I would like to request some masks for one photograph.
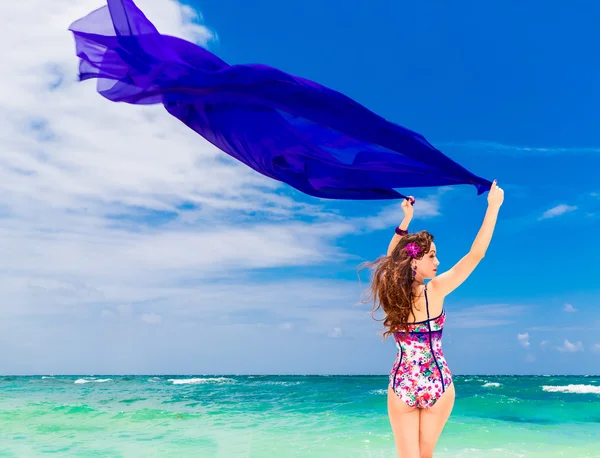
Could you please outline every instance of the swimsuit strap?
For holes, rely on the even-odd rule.
[[[431,323],[429,317],[428,301],[427,292],[427,285],[424,285],[424,292],[425,296],[427,313],[428,321],[427,321],[429,332],[429,343],[433,359],[440,375],[441,382],[442,392],[445,392],[446,387],[444,381],[444,377],[441,369],[435,354],[434,349],[432,338],[432,334]]]
[[[430,316],[428,306],[427,288],[427,286],[425,283],[424,287],[424,291],[426,303],[427,318],[428,322],[430,320]]]

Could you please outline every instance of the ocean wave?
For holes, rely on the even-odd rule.
[[[112,379],[108,378],[106,379],[78,379],[73,383],[77,384],[96,383],[102,383],[112,381]]]
[[[237,381],[231,378],[221,377],[216,378],[199,378],[177,379],[167,379],[175,385],[197,384],[218,383],[223,384],[230,383],[234,383]]]
[[[498,387],[502,384],[495,382],[488,382],[481,386],[486,387]]]
[[[377,389],[369,391],[369,394],[380,395],[385,395],[387,394],[387,390],[383,389]]]
[[[258,381],[254,384],[259,385],[276,385],[287,386],[298,385],[304,383],[303,381],[294,381],[296,382],[288,381]]]
[[[600,394],[600,387],[596,386],[589,385],[575,384],[570,384],[566,386],[542,386],[542,390],[549,392],[573,393],[576,394]]]

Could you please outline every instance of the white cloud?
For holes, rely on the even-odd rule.
[[[569,303],[565,303],[563,309],[563,311],[568,312],[575,312],[577,309],[570,304]]]
[[[134,106],[109,102],[96,93],[94,81],[76,82],[77,63],[72,36],[65,28],[72,22],[100,6],[97,0],[57,0],[50,9],[42,0],[0,4],[0,29],[12,42],[0,80],[0,164],[0,236],[1,268],[0,293],[7,299],[0,308],[0,314],[38,313],[41,297],[52,299],[42,313],[49,313],[52,304],[60,303],[60,309],[98,300],[111,302],[126,300],[123,296],[151,297],[151,285],[167,285],[191,279],[222,276],[249,269],[304,265],[339,260],[341,255],[328,241],[357,228],[342,218],[324,211],[318,203],[306,204],[288,197],[295,192],[226,156],[166,112],[162,106]],[[136,2],[161,31],[206,43],[212,35],[205,27],[192,22],[193,10],[170,0],[140,0]]]
[[[567,326],[535,326],[527,327],[526,329],[531,331],[554,332],[574,331],[593,330],[598,329],[592,323],[588,326],[581,325]]]
[[[382,325],[372,319],[369,306],[355,307],[360,289],[356,281],[344,281],[322,278],[275,278],[270,281],[233,277],[216,279],[212,278],[177,285],[159,283],[131,289],[125,285],[110,291],[111,297],[104,301],[92,301],[62,310],[55,308],[54,313],[40,317],[40,304],[27,315],[12,316],[0,321],[0,348],[10,354],[2,368],[3,373],[184,373],[234,373],[281,373],[285,371],[319,373],[348,373],[349,367],[347,362],[333,369],[323,361],[309,355],[322,355],[329,339],[353,336],[376,348],[381,343],[372,336]],[[148,324],[140,318],[145,314],[161,315],[161,323],[149,329]],[[231,361],[232,355],[239,355],[240,341],[249,355],[244,361]],[[121,315],[112,296],[129,300],[119,304],[122,311],[132,314]],[[186,352],[173,352],[173,348],[185,348]],[[290,332],[294,332],[294,339],[289,339]],[[24,342],[29,342],[30,347],[24,348]],[[259,355],[269,354],[266,360]]]
[[[517,339],[519,343],[522,347],[527,348],[530,346],[529,338],[529,334],[527,333],[523,333],[525,334],[519,334],[517,335]]]
[[[360,219],[358,218],[354,221],[366,230],[378,230],[386,228],[392,229],[401,223],[404,215],[401,205],[403,201],[398,201],[387,205],[379,213],[374,216]],[[414,219],[430,219],[441,215],[441,197],[446,193],[452,191],[451,187],[446,186],[438,188],[424,197],[416,196],[414,208]]]
[[[116,308],[118,313],[122,316],[131,316],[133,313],[133,308],[131,304],[119,304]]]
[[[163,318],[159,315],[155,313],[146,313],[141,315],[140,319],[144,322],[148,324],[157,324],[161,323],[162,319]]]
[[[577,341],[576,343],[573,343],[566,339],[565,338],[563,345],[556,348],[561,352],[575,352],[584,351],[583,345],[581,341]]]
[[[329,333],[329,337],[336,338],[341,337],[342,335],[342,330],[340,327],[336,327]]]
[[[225,316],[222,307],[261,311],[267,303],[266,317],[282,307],[293,289],[285,278],[278,282],[256,281],[260,269],[313,265],[347,258],[330,242],[366,224],[365,220],[349,221],[329,210],[317,199],[305,198],[285,185],[265,177],[225,155],[166,112],[162,106],[135,106],[108,102],[96,92],[95,81],[77,82],[77,65],[72,34],[66,29],[73,21],[104,5],[102,0],[55,0],[50,9],[44,0],[0,3],[0,33],[12,50],[4,56],[0,82],[0,272],[0,318],[4,338],[30,339],[33,345],[43,336],[57,342],[50,347],[68,361],[68,350],[58,346],[65,331],[83,340],[103,326],[102,336],[127,336],[145,323],[163,323],[162,330],[176,316],[181,326],[199,325],[205,315]],[[170,0],[136,0],[138,5],[161,32],[207,43],[213,34],[194,20],[193,9]],[[330,310],[316,315],[300,308],[282,316],[293,327],[323,335],[339,323],[343,326],[363,318],[359,310]],[[350,309],[352,286],[318,286],[302,283],[306,302],[326,304],[344,296]],[[28,355],[27,367],[52,360]],[[18,320],[23,335],[11,334],[12,320]],[[16,351],[12,368],[24,361]],[[227,290],[218,287],[227,279]]]
[[[475,328],[499,326],[509,324],[515,321],[517,316],[522,314],[525,309],[524,306],[505,304],[490,304],[465,308],[454,311],[448,315],[448,320],[451,326],[457,328]]]
[[[546,219],[558,216],[576,210],[577,208],[576,206],[572,206],[565,204],[560,204],[544,212],[541,217],[537,218],[540,220]]]
[[[532,156],[546,156],[583,154],[587,155],[600,153],[600,148],[588,147],[580,147],[582,148],[572,147],[568,148],[562,147],[538,147],[528,146],[508,145],[495,142],[475,141],[468,142],[442,142],[437,145],[443,147],[460,148],[461,150],[468,149],[478,152],[482,150],[487,151],[493,151],[494,154],[503,154],[511,156],[523,157],[523,155]]]
[[[600,352],[600,343],[598,343],[594,345],[593,348],[592,348],[594,352]]]

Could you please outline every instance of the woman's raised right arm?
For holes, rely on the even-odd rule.
[[[466,280],[485,255],[493,234],[499,210],[504,198],[504,192],[497,184],[495,179],[488,194],[488,207],[481,227],[471,247],[470,251],[449,270],[432,279],[430,283],[432,288],[443,297],[447,295],[455,289]]]

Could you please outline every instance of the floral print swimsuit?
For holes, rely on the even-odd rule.
[[[398,354],[389,377],[389,384],[401,400],[411,407],[422,408],[428,408],[433,406],[452,382],[452,375],[448,367],[441,348],[443,328],[446,316],[445,309],[438,317],[430,319],[429,314],[427,291],[427,285],[424,289],[428,320],[420,322],[409,323],[407,333],[403,335],[399,332],[394,333]]]

